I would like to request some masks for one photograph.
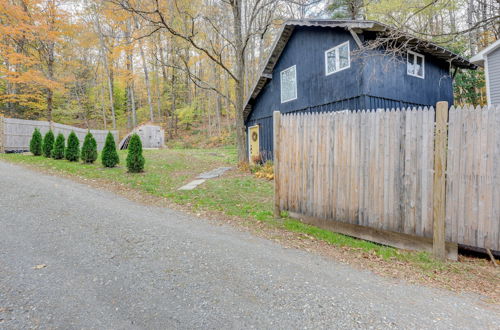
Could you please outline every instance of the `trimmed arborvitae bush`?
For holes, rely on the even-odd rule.
[[[90,163],[88,164],[94,163],[98,156],[97,149],[97,144],[95,139],[92,134],[93,133],[88,132],[88,133],[85,137],[81,153],[81,158],[84,163]]]
[[[79,144],[79,140],[75,133],[72,131],[68,137],[66,150],[65,151],[65,158],[70,161],[74,161],[75,162],[79,160],[80,152]]]
[[[51,153],[54,146],[54,142],[55,138],[53,133],[52,130],[49,130],[45,135],[43,141],[43,155],[48,158],[51,157]]]
[[[102,151],[102,156],[101,154],[102,162],[103,166],[110,168],[115,167],[119,162],[119,157],[116,148],[116,146],[114,138],[111,132],[109,132],[106,138],[104,149]]]
[[[133,134],[130,140],[128,147],[128,154],[126,160],[128,171],[131,173],[138,173],[144,171],[145,160],[142,154],[142,143],[140,138],[138,134]]]
[[[55,141],[51,154],[52,158],[57,159],[63,159],[65,156],[65,138],[63,134],[59,133]]]
[[[40,156],[42,153],[42,136],[38,128],[35,128],[32,137],[30,141],[30,152],[35,156]]]

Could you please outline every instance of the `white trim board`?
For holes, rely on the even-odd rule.
[[[324,52],[325,70],[325,76],[328,76],[346,69],[350,68],[351,63],[350,52],[350,45],[349,41],[347,41],[329,49]],[[347,44],[348,53],[348,64],[346,67],[340,68],[339,69],[340,57],[338,50],[338,49]],[[335,57],[336,66],[337,70],[330,72],[328,72],[328,58],[327,54],[333,50],[337,51],[336,52]]]
[[[425,67],[426,69],[425,62],[425,56],[422,54],[421,54],[408,50],[407,53],[407,63],[406,61],[407,69],[407,75],[408,75],[422,79],[425,79]],[[416,75],[418,74],[410,73],[408,71],[408,66],[410,53],[413,57],[414,56],[414,64],[415,66],[417,57],[421,57],[422,59],[422,76]]]
[[[281,103],[284,103],[292,101],[297,99],[298,98],[298,94],[297,85],[298,85],[297,78],[297,69],[296,64],[285,69],[280,72],[280,97]],[[295,90],[295,97],[290,99],[284,100],[283,97],[283,73],[294,68],[294,78],[295,82],[294,86]]]

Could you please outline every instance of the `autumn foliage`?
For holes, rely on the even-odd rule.
[[[71,31],[69,17],[62,9],[58,1],[54,0],[34,0],[12,1],[0,0],[0,56],[3,60],[0,64],[0,75],[6,83],[5,90],[0,95],[0,103],[5,103],[10,112],[22,113],[24,117],[40,117],[40,115],[50,120],[52,115],[53,99],[54,93],[65,90],[63,80],[57,78],[57,67],[61,64],[64,39]]]

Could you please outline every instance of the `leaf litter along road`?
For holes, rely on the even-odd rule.
[[[219,226],[170,209],[140,205],[109,192],[98,190],[64,179],[36,173],[21,167],[0,162],[0,271],[0,327],[11,328],[241,328],[253,327],[264,328],[351,328],[356,327],[393,328],[498,328],[500,324],[499,313],[480,302],[480,296],[455,294],[447,291],[411,285],[377,276],[304,251],[287,249],[277,244],[227,226]],[[51,265],[35,271],[32,265]]]

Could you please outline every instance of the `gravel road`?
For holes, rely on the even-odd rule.
[[[458,295],[447,291],[411,285],[384,278],[300,250],[286,249],[275,243],[225,225],[220,225],[165,208],[152,207],[136,204],[112,193],[99,190],[61,178],[41,174],[18,166],[0,162],[0,329],[86,329],[263,328],[276,329],[309,328],[451,328],[500,329],[500,315],[474,295]],[[47,265],[36,270],[35,265]]]

